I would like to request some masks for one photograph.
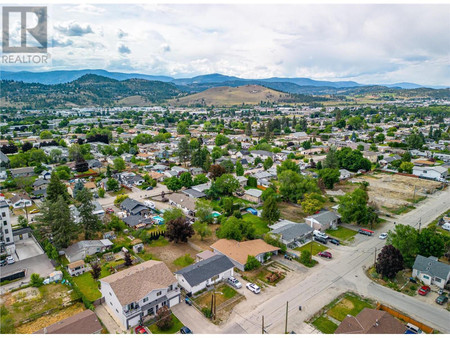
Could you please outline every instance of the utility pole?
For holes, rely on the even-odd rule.
[[[214,293],[212,293],[211,298],[212,296],[211,301],[211,316],[213,319],[214,315]]]
[[[265,330],[264,329],[264,316],[262,316],[262,333],[263,335]]]
[[[377,254],[376,256],[377,252],[377,248],[375,246],[374,257],[374,268],[376,264],[376,262]]]
[[[421,226],[421,218],[419,218],[419,224],[418,222],[419,226],[418,231],[420,234]]]
[[[286,313],[285,328],[285,334],[289,333],[288,332],[287,330],[288,318],[288,300],[286,303]]]
[[[413,199],[413,203],[415,203],[415,199],[416,189],[416,185],[414,185],[414,190]]]

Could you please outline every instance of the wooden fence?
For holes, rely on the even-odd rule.
[[[418,327],[424,332],[428,334],[429,334],[433,333],[434,329],[422,323],[417,321],[410,317],[389,307],[379,303],[377,303],[377,307],[376,308],[377,310],[381,310],[387,312],[393,316],[402,320],[408,323],[410,323]]]

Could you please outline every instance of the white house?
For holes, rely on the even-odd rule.
[[[89,270],[87,264],[83,261],[85,260],[79,260],[72,263],[68,264],[67,268],[68,272],[71,276],[77,276],[82,274]]]
[[[333,211],[323,211],[319,213],[314,215],[309,216],[305,218],[305,222],[315,230],[325,231],[327,229],[332,228],[332,229],[336,228],[340,220],[340,216],[336,213]]]
[[[448,170],[445,168],[441,166],[431,167],[422,167],[414,166],[413,169],[413,174],[422,178],[426,178],[435,180],[440,181],[445,181],[447,178]]]
[[[439,262],[437,258],[431,256],[427,258],[418,254],[414,262],[412,276],[417,278],[427,285],[435,285],[442,289],[450,282],[450,265],[440,262]]]
[[[88,240],[80,241],[70,246],[64,250],[65,255],[69,262],[73,262],[85,259],[89,254],[89,256],[93,255],[97,253],[103,252],[112,247],[113,243],[107,239],[102,239],[100,240]]]
[[[339,170],[340,174],[340,180],[343,180],[351,177],[352,175],[353,174],[349,171],[345,169],[341,169]]]
[[[195,293],[209,286],[224,280],[233,275],[234,264],[224,255],[216,254],[211,257],[203,260],[202,260],[175,272],[175,277],[177,278],[179,285],[189,292]]]
[[[32,201],[31,198],[26,195],[21,193],[17,193],[12,197],[10,199],[10,204],[11,204],[13,208],[17,209],[18,208],[30,207],[32,205]]]
[[[172,273],[164,263],[159,261],[149,260],[101,279],[101,293],[105,300],[105,304],[109,309],[114,319],[123,327],[128,329],[137,325],[148,316],[154,316],[161,307],[165,306],[172,307],[180,302],[180,291],[177,285],[177,280]]]

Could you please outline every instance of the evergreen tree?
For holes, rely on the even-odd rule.
[[[328,152],[325,159],[323,164],[323,168],[328,168],[335,169],[335,168],[339,169],[339,163],[335,147],[331,147]]]
[[[92,202],[93,198],[91,193],[85,188],[79,192],[77,196],[77,200],[81,202],[81,204],[78,208],[80,218],[80,222],[84,230],[85,240],[92,239],[96,232],[98,232],[101,228],[101,223],[97,215],[94,214],[95,207]]]
[[[186,166],[186,163],[190,158],[191,151],[188,139],[187,137],[182,137],[178,145],[178,156],[181,162],[183,162]]]
[[[269,195],[264,202],[263,206],[262,217],[264,220],[268,221],[269,224],[272,224],[277,221],[280,217],[280,212],[275,198],[271,195]]]
[[[249,121],[246,126],[245,134],[248,136],[252,136],[252,129],[251,122]]]
[[[78,179],[75,184],[73,190],[73,196],[76,200],[79,192],[81,192],[84,188],[85,190],[83,182],[79,179]]]
[[[243,176],[244,174],[244,169],[242,165],[240,160],[239,159],[236,163],[236,169],[235,167],[236,175],[239,176]]]
[[[69,201],[69,197],[66,186],[61,181],[59,177],[56,172],[57,171],[53,171],[51,175],[51,178],[49,184],[47,188],[47,200],[52,202],[56,202],[59,196],[62,196],[65,201]]]
[[[53,238],[53,244],[59,249],[63,248],[67,248],[70,244],[71,240],[76,239],[78,230],[72,218],[69,207],[63,196],[59,195],[55,203],[52,203],[51,207],[49,210],[50,215],[48,217],[50,221],[49,223],[51,230]]]

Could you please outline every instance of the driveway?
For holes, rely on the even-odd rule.
[[[14,257],[17,260],[23,260],[44,254],[44,252],[36,241],[33,237],[30,237],[25,239],[15,242],[15,246],[16,250]]]
[[[46,277],[55,270],[53,266],[45,253],[34,257],[33,257],[18,261],[16,263],[2,267],[1,268],[1,274],[4,275],[20,270],[25,269],[27,270],[24,278],[16,282],[11,283],[0,287],[0,293],[2,294],[29,282],[31,274],[38,273],[42,277]]]
[[[109,332],[109,334],[116,334],[127,333],[127,331],[123,328],[118,325],[118,324],[111,315],[106,308],[106,305],[102,304],[95,308],[95,312],[98,317]]]
[[[184,325],[188,327],[196,334],[217,334],[221,332],[220,328],[213,324],[202,314],[196,309],[192,306],[187,305],[183,302],[171,308],[172,311],[175,315]]]

